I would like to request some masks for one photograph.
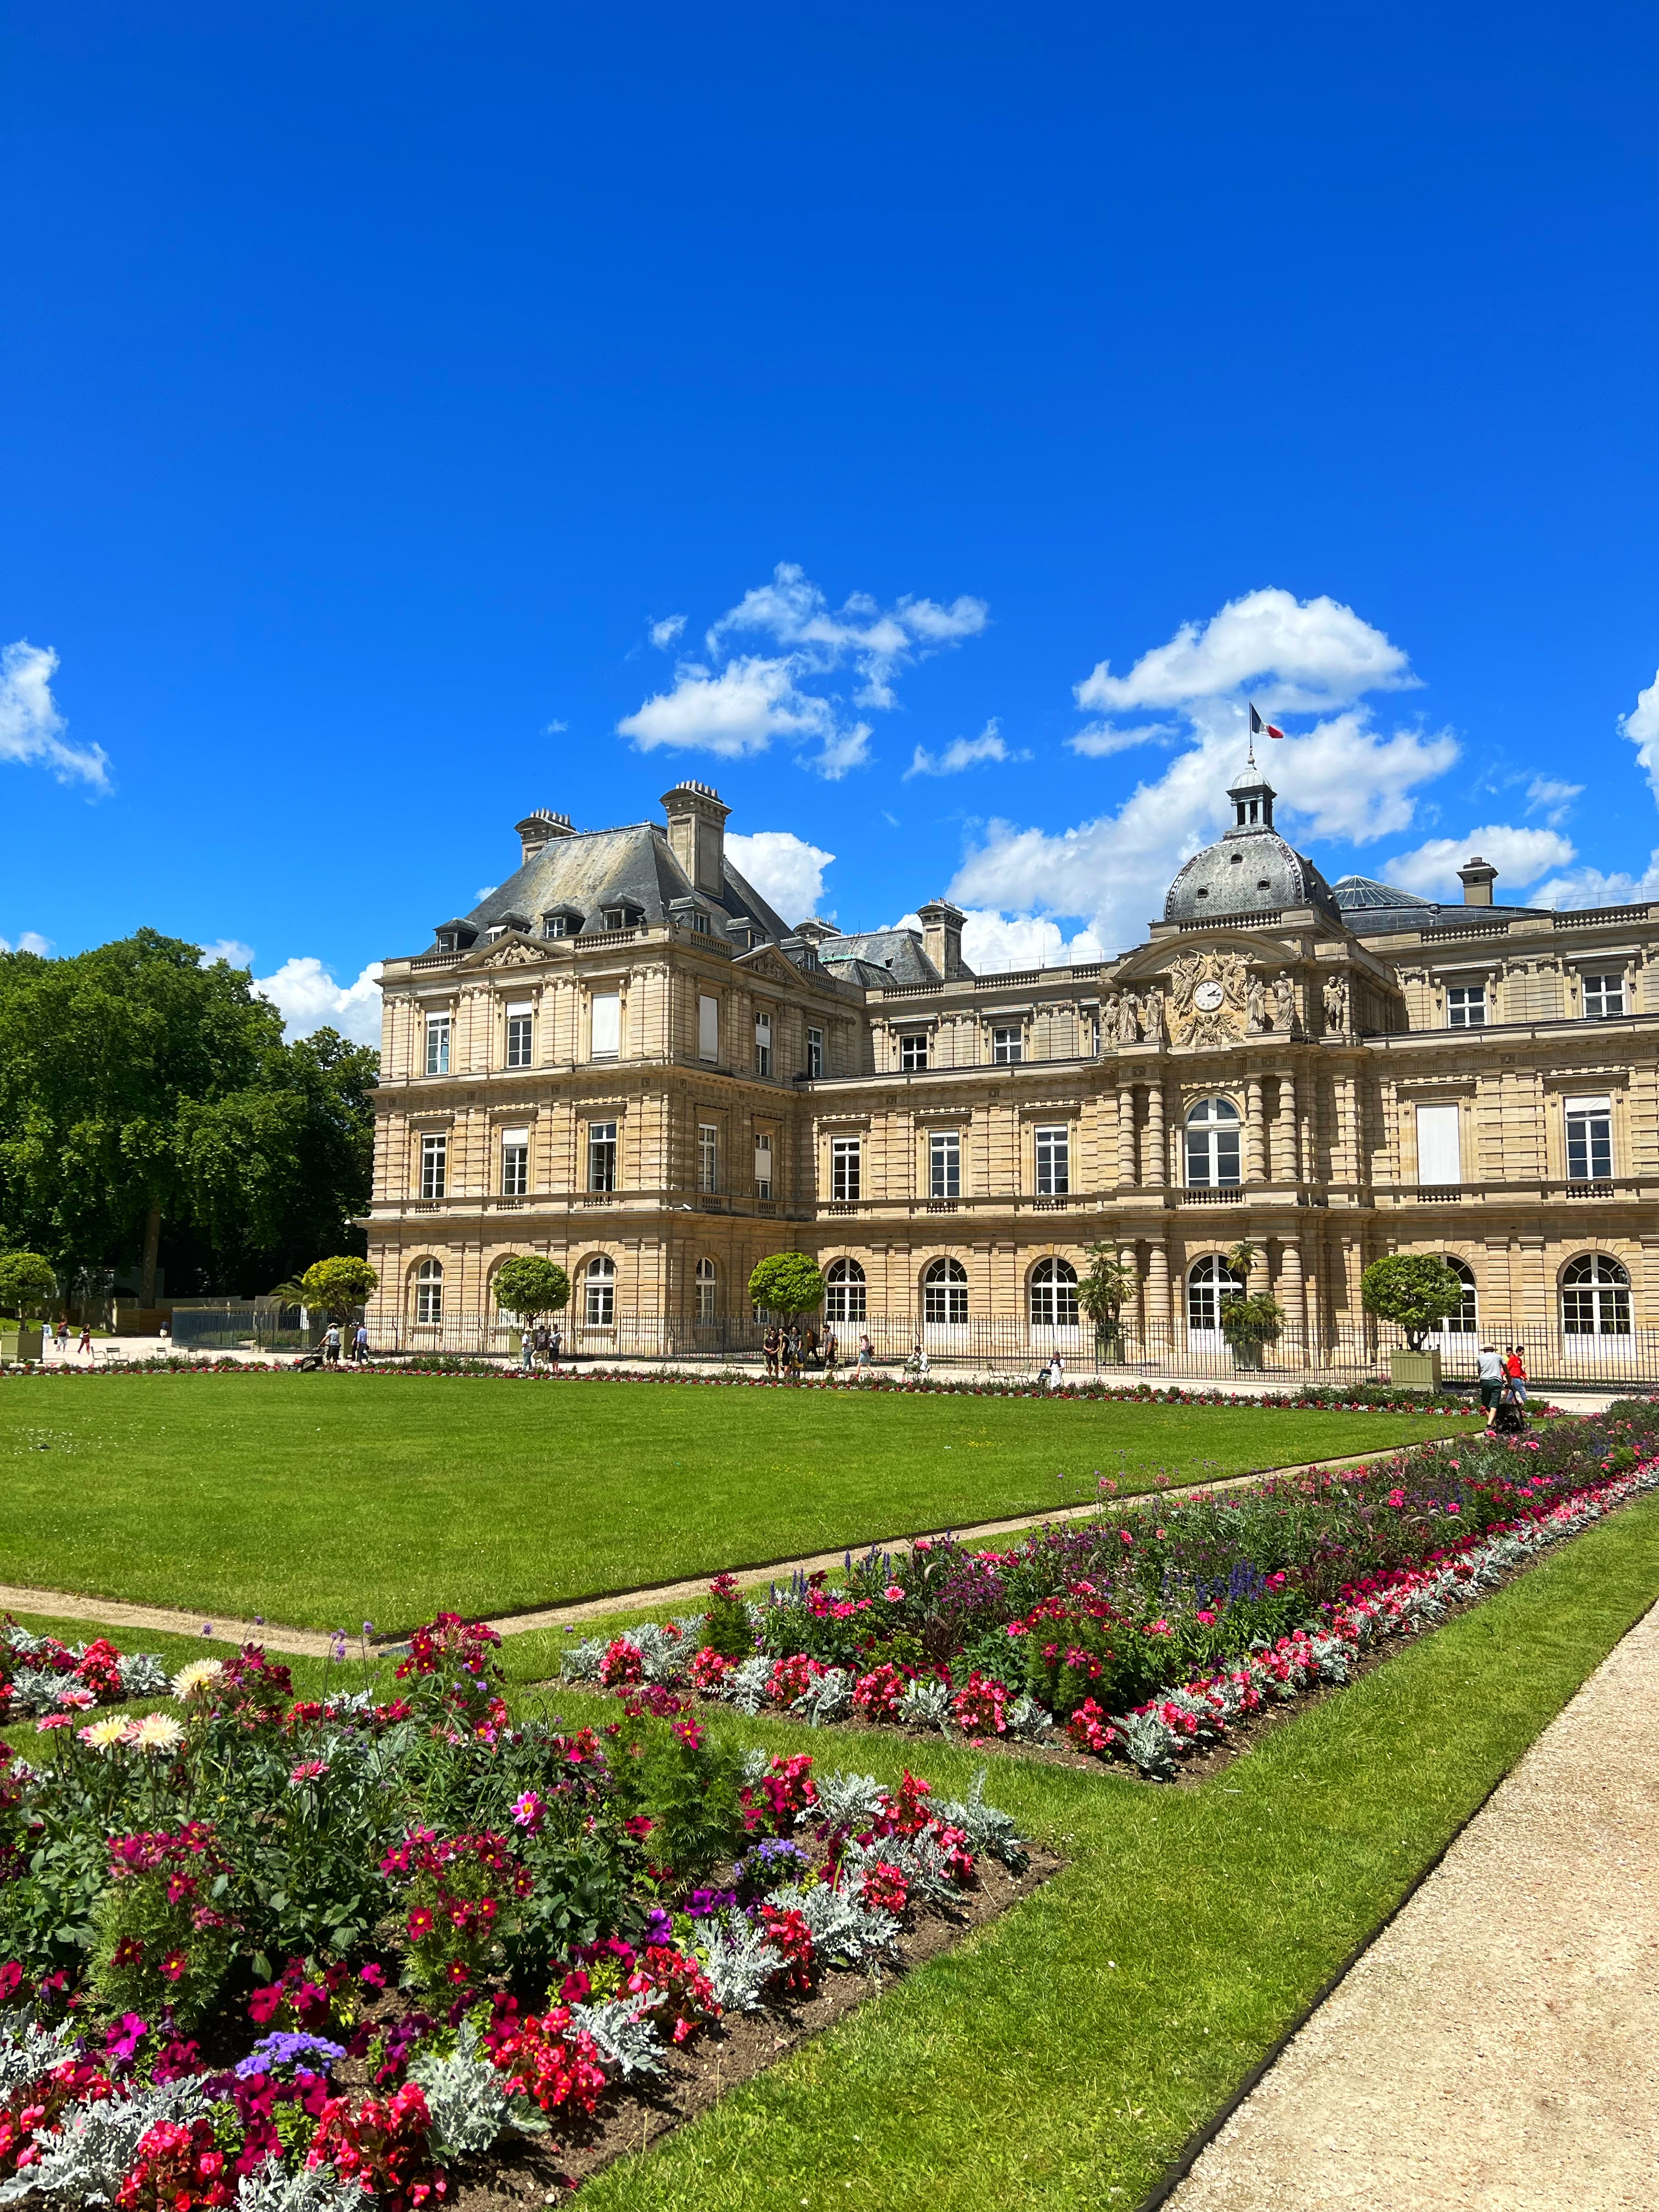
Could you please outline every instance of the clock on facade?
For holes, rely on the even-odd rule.
[[[1214,1012],[1222,1006],[1225,995],[1222,983],[1210,979],[1200,983],[1194,991],[1194,1003],[1200,1011],[1206,1013]]]

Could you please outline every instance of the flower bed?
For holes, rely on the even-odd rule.
[[[169,1686],[167,1670],[159,1657],[145,1653],[123,1654],[104,1638],[68,1647],[53,1637],[32,1635],[9,1615],[0,1627],[0,1723],[19,1715],[37,1718],[56,1717],[59,1725],[71,1725],[75,1714],[99,1706],[166,1692]]]
[[[1344,1681],[1370,1645],[1432,1622],[1659,1480],[1659,1407],[1634,1402],[1596,1421],[1561,1422],[1541,1435],[1432,1444],[1365,1468],[1273,1480],[1249,1489],[1103,1505],[1091,1520],[1042,1528],[1011,1551],[971,1550],[946,1537],[848,1561],[840,1581],[814,1573],[746,1601],[729,1577],[713,1583],[708,1611],[578,1645],[565,1656],[566,1678],[619,1692],[662,1714],[687,1711],[696,1697],[825,1723],[856,1720],[1042,1747],[1059,1743],[1162,1780],[1245,1719],[1323,1684]]]
[[[840,1974],[851,1994],[969,1917],[991,1888],[1005,1903],[1029,1856],[1011,1820],[981,1798],[940,1803],[908,1772],[897,1791],[795,1758],[744,1757],[689,1717],[658,1718],[641,1698],[603,1732],[512,1722],[497,1687],[494,1632],[448,1614],[415,1633],[389,1698],[365,1688],[295,1701],[288,1670],[251,1644],[228,1662],[198,1661],[173,1680],[172,1711],[86,1723],[48,1711],[0,1779],[0,2197],[164,2212],[239,2204],[250,2212],[346,2212],[369,2191],[392,2212],[444,2199],[469,2160],[530,2155],[544,2180],[641,2136],[620,2108],[636,2089],[656,2099],[680,2051],[760,2012],[787,2023]],[[752,2036],[755,2066],[785,2038]]]

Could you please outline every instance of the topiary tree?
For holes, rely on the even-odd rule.
[[[45,1314],[58,1296],[58,1286],[56,1275],[48,1261],[35,1253],[18,1250],[0,1254],[0,1310],[14,1311],[21,1320]]]
[[[1135,1297],[1139,1281],[1133,1265],[1123,1261],[1114,1245],[1101,1240],[1085,1248],[1091,1267],[1078,1285],[1078,1307],[1095,1324],[1097,1356],[1121,1355],[1122,1339],[1120,1315],[1122,1305]]]
[[[823,1301],[825,1286],[823,1275],[808,1255],[793,1251],[769,1255],[758,1262],[749,1278],[748,1294],[756,1309],[791,1317],[817,1311]]]
[[[297,1285],[301,1302],[312,1312],[322,1312],[337,1323],[347,1320],[356,1309],[366,1304],[378,1286],[378,1273],[366,1261],[351,1255],[338,1255],[319,1261],[307,1268]]]
[[[1421,1351],[1425,1337],[1462,1303],[1465,1284],[1435,1255],[1392,1254],[1373,1262],[1363,1273],[1361,1286],[1363,1308],[1401,1328],[1412,1352]]]
[[[494,1279],[494,1295],[498,1310],[514,1313],[529,1323],[562,1310],[569,1304],[571,1287],[568,1275],[562,1267],[545,1258],[532,1255],[516,1255],[503,1261]]]

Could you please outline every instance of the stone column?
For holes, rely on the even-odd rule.
[[[1262,1080],[1260,1072],[1251,1072],[1247,1081],[1245,1181],[1249,1183],[1259,1183],[1267,1180],[1267,1165]]]
[[[1133,1187],[1136,1178],[1134,1099],[1134,1084],[1126,1079],[1121,1079],[1118,1085],[1118,1183],[1120,1187]]]
[[[1281,1239],[1279,1298],[1286,1314],[1286,1327],[1292,1346],[1299,1352],[1304,1352],[1307,1341],[1302,1255],[1298,1238],[1292,1235]]]
[[[1161,1231],[1150,1242],[1146,1288],[1147,1316],[1152,1338],[1151,1350],[1154,1354],[1171,1349],[1171,1285],[1169,1252],[1165,1235]]]
[[[1147,1085],[1147,1121],[1143,1149],[1143,1185],[1161,1189],[1167,1182],[1167,1151],[1163,1085],[1160,1079]]]
[[[1121,1318],[1127,1343],[1131,1348],[1138,1346],[1142,1335],[1138,1249],[1133,1243],[1120,1244],[1118,1258],[1137,1286],[1121,1310]]]
[[[1355,1077],[1345,1072],[1336,1080],[1340,1156],[1340,1172],[1333,1179],[1354,1183],[1361,1182]]]
[[[1297,1119],[1297,1081],[1294,1073],[1285,1070],[1279,1075],[1278,1109],[1273,1126],[1273,1181],[1279,1182],[1296,1182],[1301,1181]]]

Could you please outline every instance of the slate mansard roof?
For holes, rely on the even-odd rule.
[[[539,932],[541,915],[561,908],[581,917],[580,929],[589,933],[604,929],[604,912],[623,906],[638,910],[647,926],[667,922],[673,902],[689,901],[708,915],[711,931],[724,935],[730,923],[746,923],[757,938],[780,942],[791,934],[789,927],[726,860],[722,866],[722,890],[717,896],[696,891],[669,847],[667,831],[659,825],[646,823],[555,836],[464,918],[481,938],[512,916],[522,917],[532,932]]]
[[[921,985],[939,983],[944,980],[925,951],[921,938],[913,930],[894,929],[842,936],[823,940],[818,947],[820,963],[834,975],[866,988],[879,988],[890,984]]]
[[[1548,909],[1508,904],[1474,907],[1461,902],[1440,903],[1376,880],[1350,875],[1337,882],[1332,895],[1348,927],[1358,936],[1379,935],[1478,921],[1501,921],[1547,913]]]

